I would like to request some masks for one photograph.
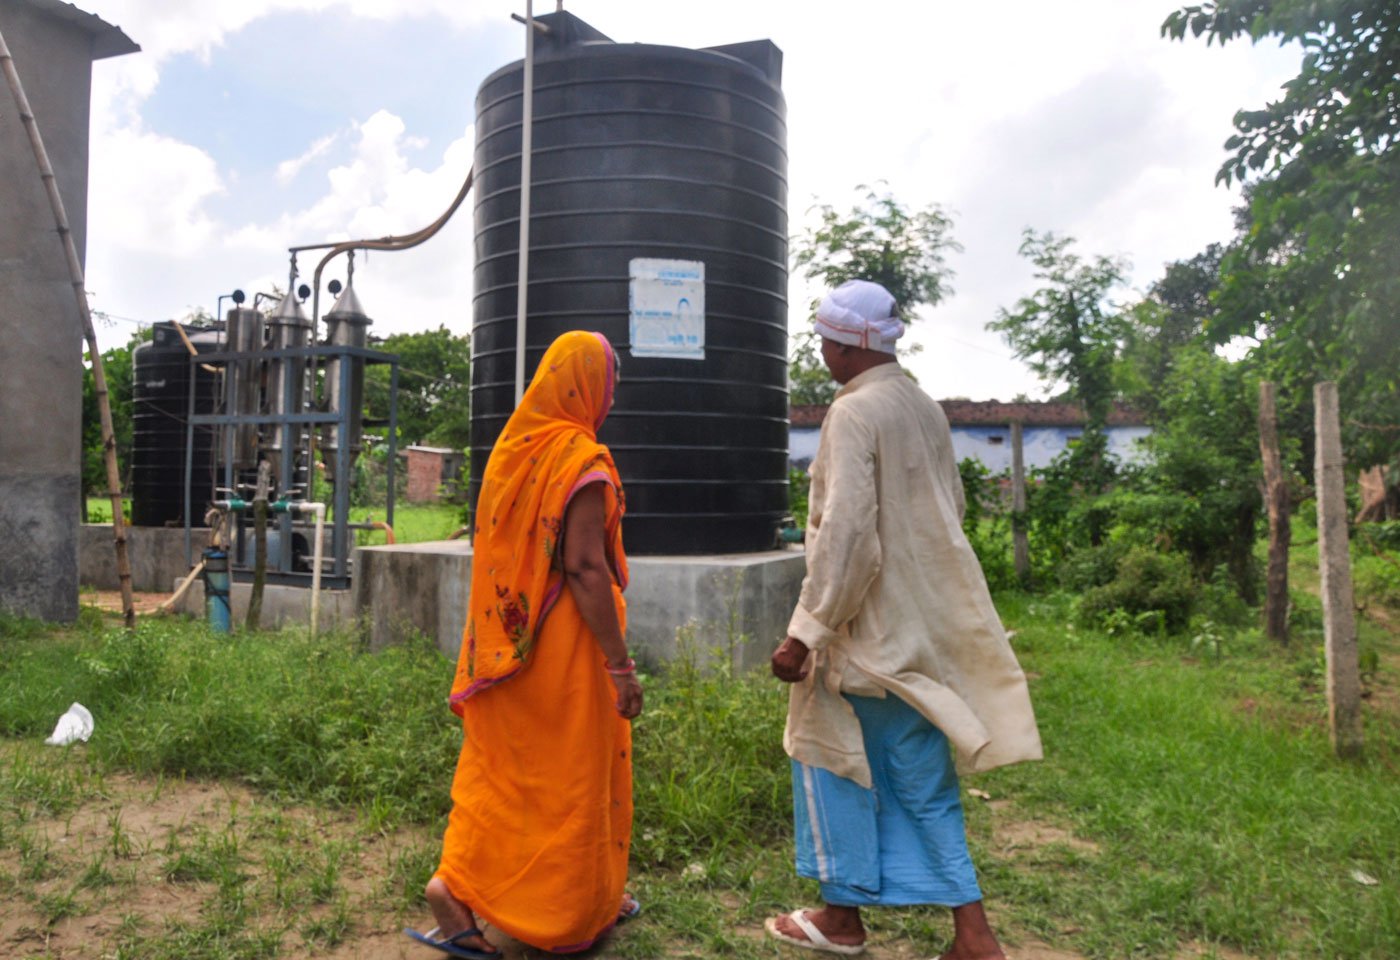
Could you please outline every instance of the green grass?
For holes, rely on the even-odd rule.
[[[442,786],[418,775],[421,768],[440,769],[455,762],[459,735],[455,718],[443,708],[443,658],[427,640],[367,656],[350,632],[328,633],[312,641],[303,630],[271,634],[214,634],[195,622],[143,619],[135,633],[99,628],[50,637],[26,625],[0,630],[0,736],[42,737],[52,729],[54,703],[83,702],[100,720],[101,732],[90,744],[91,752],[109,768],[151,775],[233,778],[279,795],[331,804],[379,804],[385,822],[431,816],[443,806]]]
[[[85,508],[86,512],[84,522],[91,523],[112,523],[112,514],[111,499],[104,497],[86,497],[85,502]],[[123,498],[123,512],[126,519],[130,519],[131,502],[130,498]]]
[[[400,501],[396,503],[393,527],[396,543],[411,543],[444,540],[463,525],[460,505],[447,503],[410,504]],[[360,522],[368,520],[385,521],[386,513],[384,507],[356,507],[350,513],[352,521]],[[381,530],[360,530],[356,532],[355,544],[362,546],[383,544],[387,542],[386,533]]]
[[[445,539],[462,526],[462,508],[459,504],[443,503],[410,504],[401,500],[395,505],[394,530],[396,543],[415,543]],[[111,505],[109,499],[89,497],[86,501],[86,523],[111,523]],[[384,506],[351,508],[350,514],[351,522],[363,522],[368,520],[385,521],[386,513]],[[355,543],[360,546],[385,544],[388,540],[383,530],[355,530]],[[130,500],[126,499],[124,509],[129,519]]]
[[[365,932],[365,902],[414,923],[422,917],[421,889],[434,867],[460,731],[442,702],[452,667],[425,640],[371,654],[347,633],[213,635],[197,624],[152,619],[130,636],[92,620],[65,630],[0,617],[0,791],[0,887],[49,925],[115,906],[131,890],[135,865],[151,859],[165,882],[201,891],[205,906],[184,919],[154,923],[130,916],[106,949],[120,957],[297,957]],[[1006,594],[997,598],[1029,675],[1047,759],[967,779],[995,802],[967,799],[970,836],[992,915],[1011,946],[1032,938],[1091,958],[1170,957],[1219,946],[1255,957],[1400,957],[1400,670],[1395,633],[1363,621],[1362,649],[1375,651],[1363,761],[1335,760],[1327,741],[1317,606],[1299,591],[1291,646],[1275,649],[1253,629],[1221,630],[1209,646],[1182,639],[1105,634],[1073,627],[1071,598]],[[815,886],[792,876],[790,792],[781,738],[787,691],[761,673],[738,677],[696,665],[728,660],[690,656],[645,680],[648,708],[635,726],[635,821],[631,886],[646,904],[646,915],[610,945],[608,956],[774,957],[774,946],[753,935],[765,915],[815,899]],[[190,825],[159,844],[140,840],[126,817],[109,813],[95,847],[78,856],[38,829],[114,792],[113,777],[131,771],[153,786],[190,780],[245,784],[266,801],[261,811],[231,810],[226,821]],[[951,934],[946,911],[921,908],[867,912],[876,942],[907,941],[922,954],[935,954]],[[93,709],[98,731],[87,747],[54,750],[36,745],[73,699]],[[329,833],[288,814],[289,803],[354,814],[355,827]],[[366,893],[346,881],[368,857],[374,875]],[[1042,839],[1014,845],[1006,838],[1030,826]],[[369,848],[390,835],[404,839],[377,853]],[[1377,887],[1356,882],[1356,872],[1378,879]]]
[[[1231,945],[1257,956],[1400,956],[1400,899],[1392,895],[1400,879],[1400,724],[1394,714],[1371,713],[1366,762],[1345,764],[1333,756],[1325,734],[1325,705],[1315,683],[1316,646],[1297,636],[1291,652],[1269,648],[1251,631],[1234,636],[1220,659],[1195,659],[1190,649],[1140,641],[1111,643],[1068,627],[1065,606],[1051,601],[1002,599],[1009,620],[1021,627],[1016,641],[1027,669],[1039,674],[1034,693],[1049,761],[983,777],[989,792],[1014,797],[1019,811],[1045,810],[1100,846],[1100,855],[1075,862],[1074,883],[1059,882],[1058,868],[1030,870],[991,860],[987,883],[993,895],[1051,918],[1076,918],[1078,947],[1095,956],[1114,956],[1132,948],[1164,956],[1183,937]],[[1363,887],[1351,879],[1354,869],[1384,879],[1380,888]],[[1394,651],[1394,639],[1371,638]],[[1048,934],[1058,919],[1040,927]]]

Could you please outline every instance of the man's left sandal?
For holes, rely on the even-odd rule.
[[[483,937],[482,932],[473,926],[449,937],[437,938],[441,928],[435,927],[425,934],[406,927],[403,932],[412,939],[426,946],[461,960],[496,960],[502,956],[500,951],[494,949],[489,951],[462,946],[455,941],[470,937]]]
[[[620,908],[617,919],[618,923],[635,918],[642,912],[642,907],[640,902],[636,897],[629,894],[624,894],[624,905]]]
[[[784,943],[805,949],[855,957],[866,949],[864,943],[852,945],[838,944],[831,941],[807,918],[803,909],[797,909],[786,916],[804,933],[806,940],[788,935],[780,930],[777,925],[777,918],[770,918],[765,921],[765,928],[770,936]]]

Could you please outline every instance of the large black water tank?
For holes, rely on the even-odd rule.
[[[599,437],[614,452],[627,492],[626,547],[636,555],[750,552],[770,548],[787,506],[787,171],[785,106],[780,86],[781,52],[768,40],[700,50],[641,44],[615,44],[567,12],[539,18],[551,31],[536,41],[526,375],[531,376],[544,350],[557,335],[575,328],[602,331],[618,350],[624,367],[615,406]],[[471,494],[474,503],[489,450],[513,408],[523,63],[517,61],[486,78],[477,96]],[[629,264],[636,258],[704,262],[705,348],[702,360],[632,356],[629,329]]]
[[[132,524],[138,526],[184,525],[186,424],[189,400],[190,354],[172,323],[154,324],[152,340],[133,350],[133,447],[131,461]],[[215,475],[215,427],[196,427],[194,437],[191,520],[195,526],[203,526],[204,507],[211,498]],[[196,365],[196,414],[213,414],[219,391],[218,377]],[[186,333],[198,352],[213,352],[221,348],[220,330],[191,328]]]

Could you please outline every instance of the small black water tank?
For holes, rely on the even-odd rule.
[[[131,467],[132,524],[136,526],[167,526],[184,524],[186,427],[189,399],[190,354],[172,323],[155,323],[152,340],[133,350],[133,445]],[[192,484],[191,522],[202,527],[205,504],[212,498],[215,481],[216,427],[195,428]],[[196,414],[212,414],[219,399],[219,378],[195,364]],[[199,353],[220,350],[222,332],[213,328],[187,328],[187,335]]]
[[[628,510],[624,531],[628,552],[645,555],[750,552],[770,548],[787,506],[787,246],[785,105],[780,87],[781,52],[768,40],[700,50],[640,44],[616,44],[567,12],[538,18],[551,29],[536,40],[526,377],[555,336],[572,329],[598,329],[617,347],[624,367],[615,405],[599,439],[612,449],[626,487]],[[471,495],[474,504],[489,451],[513,408],[521,157],[523,63],[516,62],[489,76],[477,93]],[[699,360],[631,355],[628,266],[636,258],[704,263],[704,354]]]

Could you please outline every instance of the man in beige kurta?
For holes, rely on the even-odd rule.
[[[858,907],[878,904],[941,903],[954,908],[955,938],[947,958],[1003,956],[985,918],[966,846],[955,770],[980,771],[1042,755],[1024,676],[991,601],[979,563],[962,531],[963,492],[946,419],[940,407],[906,376],[893,354],[902,326],[894,299],[879,284],[850,280],[822,300],[816,319],[824,359],[841,388],[827,414],[811,476],[806,579],[784,643],[773,656],[774,675],[793,684],[784,744],[793,761],[799,873],[821,880],[825,907],[770,919],[769,931],[787,943],[840,953],[858,952],[865,942]]]

